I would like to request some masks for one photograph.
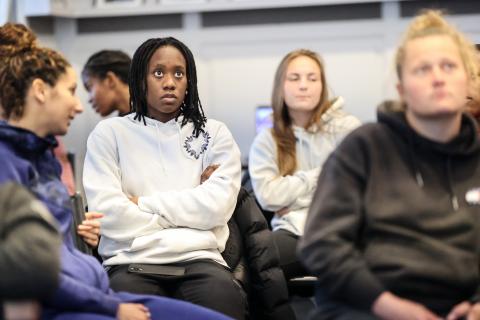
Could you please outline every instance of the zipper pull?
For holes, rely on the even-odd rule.
[[[454,211],[457,211],[459,207],[458,203],[458,199],[457,199],[456,195],[453,195],[451,198],[452,204],[452,208],[453,206]]]

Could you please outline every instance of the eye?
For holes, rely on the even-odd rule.
[[[314,76],[309,76],[308,79],[309,81],[314,82],[318,81],[318,77]]]
[[[153,74],[155,76],[153,77],[159,78],[163,77],[163,71],[159,70],[155,70]]]
[[[425,75],[430,69],[430,65],[421,65],[421,66],[414,68],[413,73],[416,75]]]
[[[182,78],[184,76],[184,72],[182,71],[176,71],[174,75],[176,79],[177,78]]]
[[[288,77],[287,75],[287,80],[290,81],[297,81],[299,80],[299,76],[297,75],[289,75]]]
[[[456,70],[457,65],[455,63],[449,62],[445,62],[441,64],[441,67],[445,72],[449,72],[454,70],[455,68]]]

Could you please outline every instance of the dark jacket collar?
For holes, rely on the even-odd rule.
[[[47,149],[56,147],[57,145],[56,139],[51,135],[44,138],[41,138],[31,131],[21,128],[9,125],[6,121],[0,120],[0,139],[10,144],[16,150],[27,153],[44,153]]]
[[[472,117],[466,114],[462,114],[462,120],[460,132],[457,136],[447,143],[442,143],[431,140],[417,133],[407,122],[405,114],[399,102],[391,101],[386,101],[379,106],[377,112],[378,122],[386,125],[406,139],[410,140],[413,144],[415,148],[425,148],[438,153],[451,156],[456,155],[468,155],[479,151],[480,149],[476,125]]]

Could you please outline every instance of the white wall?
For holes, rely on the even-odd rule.
[[[274,72],[281,58],[289,51],[302,47],[316,50],[324,57],[329,85],[332,92],[345,98],[347,110],[365,122],[375,120],[375,108],[383,99],[397,97],[394,89],[395,79],[392,58],[395,46],[407,22],[398,17],[396,3],[384,4],[384,18],[379,20],[318,23],[306,23],[254,26],[211,28],[203,29],[198,26],[198,15],[190,14],[185,16],[188,28],[181,30],[156,30],[114,33],[76,34],[75,25],[64,18],[57,24],[54,38],[45,39],[49,45],[54,45],[62,51],[79,71],[90,54],[101,49],[121,49],[131,54],[146,38],[171,35],[184,41],[192,50],[196,58],[199,77],[199,92],[208,117],[215,118],[226,123],[240,146],[242,156],[246,157],[255,133],[254,124],[254,111],[256,106],[269,104]],[[81,85],[78,91],[86,110],[75,120],[65,140],[67,147],[78,155],[78,166],[82,166],[86,140],[90,131],[100,119],[88,106],[86,93]],[[480,44],[480,15],[452,16],[452,21],[469,34],[473,41]]]

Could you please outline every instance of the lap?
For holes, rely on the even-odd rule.
[[[128,271],[128,265],[116,266],[109,271],[111,286],[115,291],[125,291],[134,293],[149,294],[160,296],[165,296],[186,301],[212,309],[226,314],[238,319],[243,319],[246,311],[246,296],[239,284],[234,281],[232,272],[225,267],[211,260],[199,260],[175,264],[172,266],[182,266],[186,272],[182,275],[172,276],[132,273]]]
[[[280,266],[287,280],[292,278],[304,276],[308,275],[308,273],[299,260],[296,254],[296,249],[299,237],[291,232],[281,229],[280,229],[273,232],[273,238],[276,245],[278,249],[279,254]]]

